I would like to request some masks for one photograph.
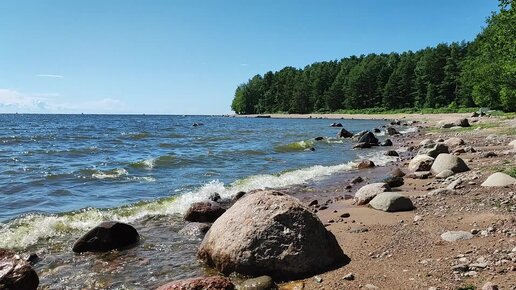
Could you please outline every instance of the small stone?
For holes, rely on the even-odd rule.
[[[454,271],[461,272],[465,272],[469,270],[469,268],[467,264],[460,264],[456,265],[450,268]]]
[[[416,215],[413,220],[414,222],[418,222],[422,220],[423,219],[422,216],[418,215]]]
[[[342,218],[349,218],[350,217],[350,213],[343,213],[339,216]]]
[[[499,290],[499,289],[498,285],[495,284],[491,282],[488,282],[483,285],[482,290]]]
[[[319,276],[315,276],[314,278],[317,283],[322,283],[323,281],[323,279]]]
[[[461,240],[467,240],[473,238],[473,236],[470,232],[462,231],[449,231],[442,234],[441,233],[441,238],[446,241],[451,242],[453,242]]]
[[[240,286],[238,289],[243,290],[261,290],[276,289],[276,286],[273,280],[270,276],[262,276],[254,278],[245,280]]]
[[[378,287],[372,284],[366,284],[364,287],[367,289],[380,289]]]
[[[344,280],[351,281],[355,279],[355,275],[353,273],[349,273],[343,277]]]

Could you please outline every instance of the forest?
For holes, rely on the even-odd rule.
[[[485,107],[506,111],[516,111],[516,27],[515,0],[499,0],[499,12],[494,12],[486,19],[486,25],[473,41],[465,42],[444,43],[416,51],[412,51],[352,56],[337,60],[313,63],[303,68],[286,67],[276,72],[269,71],[263,75],[257,75],[237,87],[230,109],[239,114],[339,112],[337,111],[371,108],[390,110],[409,108],[440,108]]]

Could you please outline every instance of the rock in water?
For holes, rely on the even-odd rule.
[[[397,157],[400,155],[394,150],[388,150],[385,154],[386,156]]]
[[[361,142],[356,144],[352,147],[355,148],[371,148],[371,144],[369,143],[363,142]]]
[[[408,169],[412,171],[429,171],[435,159],[427,155],[417,155],[409,162]]]
[[[387,127],[386,129],[386,133],[391,136],[395,135],[400,134],[394,127]]]
[[[516,184],[516,179],[504,173],[500,172],[496,172],[489,176],[489,177],[480,185],[485,187],[502,186],[506,186]]]
[[[446,241],[451,242],[453,242],[461,240],[467,240],[473,238],[473,236],[470,232],[464,231],[449,231],[442,234],[441,233],[441,238]]]
[[[15,290],[36,290],[39,284],[39,279],[37,273],[32,268],[29,262],[23,260],[13,252],[4,249],[0,249],[0,289]]]
[[[384,183],[374,183],[363,186],[355,193],[354,199],[354,203],[358,205],[363,205],[369,203],[374,197],[383,192],[390,190],[390,188],[388,184]]]
[[[372,132],[367,131],[366,133],[361,136],[358,140],[359,143],[363,143],[361,142],[372,144],[378,144],[378,140]]]
[[[276,191],[260,191],[253,194],[249,194],[240,199],[224,214],[216,220],[200,245],[197,256],[208,265],[213,267],[225,274],[236,273],[252,276],[267,275],[283,279],[298,278],[326,270],[334,264],[345,261],[346,257],[332,233],[326,230],[324,226],[315,214],[297,199]]]
[[[449,154],[439,154],[432,164],[431,169],[432,174],[438,174],[445,170],[450,170],[456,173],[468,171],[470,170],[464,161],[459,157]]]
[[[399,193],[395,192],[384,192],[379,194],[369,202],[370,206],[376,209],[388,212],[406,211],[414,209],[414,206],[411,200],[407,197]]]
[[[343,128],[338,132],[337,137],[340,138],[350,138],[354,135],[345,129]]]
[[[202,237],[206,234],[209,229],[211,225],[204,223],[193,222],[186,224],[179,232],[179,234],[181,234],[185,236],[196,237]]]
[[[235,289],[235,285],[227,278],[219,276],[214,276],[210,277],[205,277],[186,279],[174,281],[161,286],[155,290],[231,290]]]
[[[380,144],[382,146],[393,146],[393,142],[389,139],[387,139]]]
[[[112,250],[120,250],[134,245],[139,242],[139,235],[135,228],[130,225],[124,223],[112,221],[102,223],[88,232],[76,241],[72,249],[75,253],[90,252],[104,252]]]
[[[213,222],[226,211],[217,203],[213,202],[198,202],[192,204],[183,218],[187,221],[194,222]]]
[[[371,168],[375,167],[375,165],[373,161],[369,160],[364,160],[360,162],[357,166],[358,169],[362,169]]]

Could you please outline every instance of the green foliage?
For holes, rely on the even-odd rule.
[[[508,111],[516,111],[516,14],[514,9],[516,0],[500,0],[500,11],[491,15],[487,21],[487,25],[472,43],[462,43],[441,44],[413,52],[353,56],[339,60],[314,63],[302,69],[286,67],[276,72],[267,72],[264,76],[257,75],[237,88],[231,107],[238,114],[286,112],[292,113],[331,112],[350,112],[357,111],[382,112],[408,108],[407,111],[455,112],[465,107],[479,106]]]

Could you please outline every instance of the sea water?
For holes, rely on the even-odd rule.
[[[183,237],[177,233],[184,223],[180,217],[193,202],[204,200],[217,191],[223,198],[230,198],[240,191],[262,188],[282,188],[314,181],[351,169],[354,161],[361,158],[371,158],[380,164],[389,160],[381,154],[380,149],[352,150],[352,140],[335,137],[340,128],[328,126],[335,122],[341,123],[347,130],[354,132],[379,128],[386,123],[381,120],[277,119],[269,118],[236,118],[216,116],[97,115],[52,115],[6,114],[0,117],[0,248],[8,248],[23,253],[36,252],[42,259],[35,266],[41,279],[43,289],[107,288],[112,289],[147,289],[167,280],[200,275],[204,270],[195,259],[195,253],[199,240]],[[116,220],[133,224],[142,235],[142,243],[134,249],[118,252],[76,255],[70,252],[72,243],[85,232],[104,220]],[[318,142],[314,137],[325,137]]]

